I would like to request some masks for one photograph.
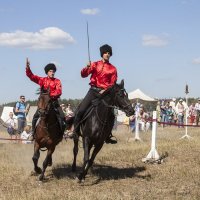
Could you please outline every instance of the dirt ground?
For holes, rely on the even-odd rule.
[[[114,145],[109,144],[105,144],[100,152],[97,156],[92,170],[87,176],[85,182],[80,184],[76,182],[75,177],[80,172],[83,158],[83,151],[82,144],[79,145],[78,165],[78,169],[76,173],[71,173],[71,165],[73,158],[72,150],[73,144],[71,140],[66,141],[64,140],[58,145],[53,155],[53,166],[48,168],[46,172],[46,179],[42,182],[39,181],[37,176],[30,176],[33,169],[32,157],[33,153],[33,144],[25,144],[1,141],[0,146],[0,199],[85,199],[118,199],[157,199],[161,200],[186,199],[200,199],[200,159],[199,155],[200,143],[200,132],[199,128],[188,128],[188,134],[192,136],[192,139],[179,139],[186,133],[184,128],[179,129],[176,127],[157,128],[157,143],[156,148],[160,156],[167,151],[168,155],[161,164],[147,164],[142,162],[142,159],[146,157],[150,150],[151,144],[151,131],[147,132],[141,132],[140,137],[143,141],[136,141],[130,139],[134,137],[134,133],[130,133],[127,128],[120,125],[114,133],[118,140],[118,143]],[[41,152],[41,156],[39,164],[41,166],[47,152]],[[0,132],[0,137],[9,137],[5,132]]]

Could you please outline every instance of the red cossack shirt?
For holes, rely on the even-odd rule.
[[[26,74],[30,79],[31,80],[37,84],[38,84],[45,89],[51,88],[50,89],[50,97],[54,99],[58,99],[61,96],[62,92],[62,88],[61,81],[59,79],[46,77],[40,77],[36,75],[34,75],[30,69],[26,69]]]
[[[108,62],[104,62],[101,60],[102,61],[93,62],[90,67],[86,67],[81,70],[81,76],[84,78],[91,74],[90,81],[89,85],[105,89],[107,89],[115,84],[117,80],[117,71],[115,66]]]

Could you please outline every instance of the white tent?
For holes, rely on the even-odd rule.
[[[131,99],[140,99],[146,101],[156,101],[154,98],[150,97],[142,92],[140,89],[137,89],[129,93],[128,94],[128,98]]]
[[[1,116],[1,118],[4,122],[8,121],[9,117],[9,113],[12,112],[13,112],[13,107],[5,106],[3,109]],[[16,119],[18,118],[14,115],[13,118]]]
[[[9,113],[12,112],[13,112],[13,107],[9,107],[5,106],[3,109],[1,116],[1,119],[4,120],[2,121],[6,123],[6,122],[9,118]],[[34,113],[36,112],[37,108],[37,106],[30,106],[29,112],[28,113],[26,117],[27,121],[27,125],[31,125]],[[16,122],[17,122],[17,116],[13,115],[15,116],[13,116]]]

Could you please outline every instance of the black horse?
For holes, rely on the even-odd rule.
[[[83,142],[84,154],[84,161],[81,172],[78,176],[78,181],[80,182],[84,181],[84,180],[89,168],[91,167],[96,156],[101,149],[106,139],[111,132],[114,124],[114,108],[117,108],[125,112],[127,116],[134,115],[134,110],[129,99],[126,91],[124,88],[124,81],[122,80],[120,84],[116,84],[112,87],[105,91],[100,99],[95,100],[94,104],[83,118],[81,125],[81,134]],[[74,138],[74,149],[73,147],[74,158],[72,166],[72,171],[76,171],[76,159],[78,152],[78,144],[79,138]],[[93,145],[94,147],[90,158],[90,152]]]
[[[63,132],[58,119],[58,114],[56,110],[54,105],[55,101],[52,100],[49,95],[49,90],[45,90],[41,89],[41,92],[38,101],[38,106],[39,114],[40,116],[39,121],[36,127],[35,133],[34,154],[32,158],[34,165],[34,169],[37,174],[41,174],[39,178],[39,180],[43,180],[44,178],[44,174],[47,167],[52,165],[52,155],[54,151],[57,144],[62,140],[63,136]],[[38,160],[40,156],[40,149],[42,148],[46,148],[47,150],[47,155],[43,163],[43,168],[41,171],[41,169],[38,165]]]

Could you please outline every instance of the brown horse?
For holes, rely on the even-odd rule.
[[[54,107],[54,101],[50,98],[49,94],[49,90],[45,90],[41,89],[41,90],[37,105],[38,107],[38,111],[40,116],[39,121],[36,127],[35,133],[34,154],[32,158],[34,165],[34,169],[37,174],[42,174],[39,176],[39,180],[43,180],[44,178],[44,174],[47,167],[52,165],[52,155],[54,151],[57,144],[62,140],[63,136],[63,132],[60,126],[57,115],[58,115],[57,112]],[[47,155],[43,163],[43,169],[41,169],[38,165],[38,161],[40,156],[40,152],[41,148],[46,148],[47,150]]]

